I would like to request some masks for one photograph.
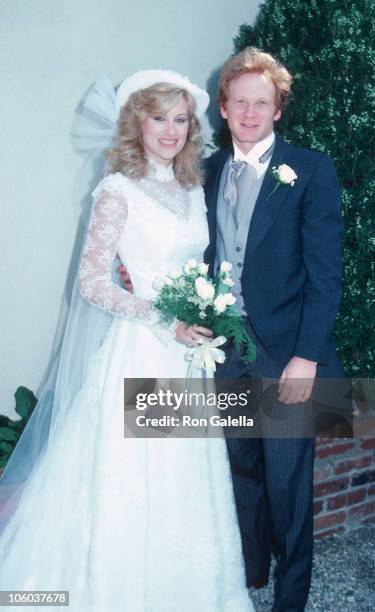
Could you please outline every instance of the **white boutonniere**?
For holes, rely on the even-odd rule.
[[[267,198],[267,200],[270,198],[280,185],[288,185],[292,187],[294,186],[295,182],[298,178],[297,174],[295,172],[291,167],[286,164],[282,164],[277,167],[275,165],[272,169],[272,174],[276,182],[276,183],[272,191]]]

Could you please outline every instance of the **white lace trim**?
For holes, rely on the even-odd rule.
[[[191,209],[191,201],[189,191],[183,189],[175,178],[171,181],[160,181],[152,177],[145,177],[137,182],[137,187],[143,191],[147,196],[151,198],[156,205],[160,207],[168,210],[177,216],[181,221],[188,221]]]
[[[172,163],[168,165],[163,165],[156,162],[153,158],[148,158],[148,177],[164,182],[174,180],[175,176]]]

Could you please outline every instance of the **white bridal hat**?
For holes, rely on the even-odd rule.
[[[184,89],[188,91],[194,99],[196,104],[196,114],[198,118],[203,115],[207,108],[210,100],[207,92],[190,81],[188,77],[183,76],[176,72],[159,69],[150,69],[139,71],[131,75],[122,82],[117,91],[116,96],[116,113],[119,114],[121,108],[127,101],[131,94],[141,89],[145,89],[157,83],[168,83]]]

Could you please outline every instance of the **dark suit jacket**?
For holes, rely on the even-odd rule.
[[[343,228],[340,193],[334,164],[329,156],[286,143],[280,137],[276,137],[276,145],[256,203],[249,231],[241,281],[245,307],[254,330],[264,347],[280,366],[284,367],[293,355],[318,362],[319,375],[325,377],[341,377],[344,373],[331,341],[331,334],[341,299],[341,243]],[[216,240],[216,219],[217,199],[221,173],[224,163],[232,152],[232,147],[217,152],[207,160],[205,188],[210,236],[210,243],[206,253],[206,260],[210,265],[212,273],[215,258]],[[272,167],[287,163],[298,175],[294,186],[282,185],[270,196],[276,182],[271,172]]]

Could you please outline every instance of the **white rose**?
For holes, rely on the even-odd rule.
[[[223,278],[222,283],[230,287],[233,287],[235,284],[233,280],[229,277],[228,277],[224,279]]]
[[[203,274],[206,274],[208,271],[208,264],[202,263],[200,263],[198,267],[198,271]]]
[[[199,287],[201,287],[207,285],[208,283],[207,279],[201,276],[199,276],[195,281],[195,285],[196,289]]]
[[[172,280],[168,277],[166,277],[162,280],[164,280],[164,285],[168,285],[168,286],[172,285]]]
[[[203,277],[198,277],[195,282],[195,286],[197,293],[199,297],[205,300],[211,299],[214,297],[215,291],[214,287]]]
[[[184,267],[184,271],[187,273],[190,273],[192,269],[196,268],[198,263],[196,259],[194,258],[190,258],[186,263]]]
[[[200,297],[201,297],[205,300],[212,300],[215,294],[215,292],[214,287],[210,285],[206,285],[201,291]]]
[[[285,164],[283,164],[279,166],[277,170],[280,181],[285,184],[291,184],[293,187],[295,181],[298,177],[292,168]]]
[[[224,273],[228,273],[232,269],[232,265],[231,263],[227,261],[223,261],[220,266],[220,271]]]
[[[220,314],[224,312],[227,306],[224,293],[220,295],[215,298],[214,303],[214,307],[217,314]]]
[[[233,294],[229,292],[229,293],[224,294],[225,301],[227,305],[232,305],[236,302],[236,298]]]
[[[169,273],[169,277],[173,279],[177,279],[181,277],[182,273],[180,270],[175,270]]]

